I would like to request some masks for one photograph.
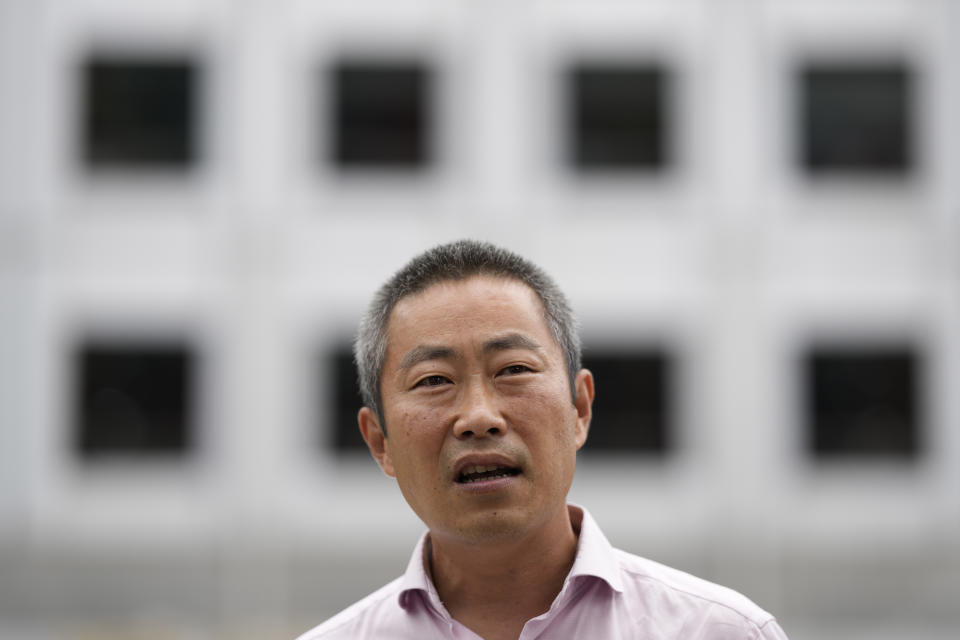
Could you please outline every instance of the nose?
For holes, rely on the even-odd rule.
[[[465,386],[462,392],[459,409],[453,428],[454,435],[459,439],[474,437],[485,437],[505,434],[507,430],[506,420],[497,408],[493,392],[483,381],[475,379]]]

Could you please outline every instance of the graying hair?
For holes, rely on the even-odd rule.
[[[536,293],[542,304],[546,322],[553,337],[563,352],[568,373],[572,399],[576,401],[575,377],[581,366],[581,345],[576,321],[566,298],[550,277],[539,267],[516,254],[488,243],[470,240],[462,240],[435,247],[414,258],[396,273],[378,290],[360,324],[354,347],[354,356],[358,371],[361,395],[365,405],[375,411],[386,436],[386,429],[380,391],[380,384],[387,348],[387,326],[392,309],[404,297],[415,294],[438,282],[463,280],[471,276],[484,275],[513,279],[524,283]]]

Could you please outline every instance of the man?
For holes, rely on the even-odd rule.
[[[611,547],[586,510],[565,502],[573,477],[577,451],[587,439],[595,384],[590,371],[580,368],[580,343],[566,298],[543,271],[518,256],[485,243],[462,241],[432,249],[411,261],[381,288],[361,324],[355,349],[365,407],[358,414],[359,428],[374,458],[386,475],[395,478],[407,502],[428,527],[404,575],[304,635],[299,640],[386,638],[530,639],[535,638],[747,640],[786,638],[774,618],[735,592]]]

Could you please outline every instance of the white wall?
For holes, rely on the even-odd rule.
[[[957,185],[960,99],[960,6],[947,0],[908,1],[442,2],[7,0],[0,6],[0,451],[0,572],[0,637],[159,632],[165,637],[289,637],[401,571],[421,525],[369,460],[341,460],[315,447],[313,359],[318,348],[347,339],[372,290],[406,259],[434,243],[467,236],[500,242],[546,267],[567,291],[584,323],[585,343],[663,341],[680,354],[680,448],[666,460],[583,461],[573,490],[618,544],[740,588],[781,617],[792,638],[850,637],[867,629],[909,629],[908,637],[944,637],[960,628],[960,407],[952,389],[960,378],[960,190]],[[66,446],[69,345],[84,331],[135,336],[187,335],[204,357],[200,455],[182,464],[83,466]],[[814,465],[801,452],[795,357],[810,338],[904,337],[917,342],[933,367],[928,392],[929,452],[915,467]],[[203,162],[184,177],[88,176],[76,164],[77,62],[97,47],[194,52],[205,68]],[[901,54],[919,68],[919,171],[905,182],[810,181],[793,166],[790,69],[806,56]],[[315,84],[317,67],[340,51],[423,54],[439,68],[440,163],[423,177],[343,176],[315,160],[313,143],[325,135]],[[577,56],[640,55],[665,62],[676,76],[674,167],[641,180],[579,178],[560,164],[559,69]]]

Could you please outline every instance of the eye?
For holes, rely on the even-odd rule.
[[[514,364],[506,367],[501,371],[501,374],[511,375],[515,375],[533,371],[525,365],[521,364]]]
[[[419,380],[414,386],[417,387],[434,387],[443,385],[449,383],[449,379],[441,375],[430,375]]]

